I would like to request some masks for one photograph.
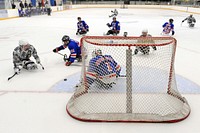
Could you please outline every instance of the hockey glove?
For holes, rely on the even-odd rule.
[[[20,69],[18,68],[14,68],[14,72],[17,74],[21,73],[20,72]]]
[[[65,62],[69,60],[69,57],[68,59],[66,54],[65,53],[63,59]]]
[[[64,64],[67,66],[69,66],[73,63],[69,61]]]
[[[107,23],[107,26],[110,27],[110,25],[111,24]]]
[[[54,50],[53,48],[53,52],[56,53],[59,51],[56,47]]]
[[[36,60],[37,65],[38,64],[40,64],[40,59],[38,57]]]
[[[152,46],[153,49],[156,50],[157,50],[156,46]]]
[[[174,33],[176,32],[172,31],[172,35],[176,34]]]

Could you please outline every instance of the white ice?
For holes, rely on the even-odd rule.
[[[28,18],[19,18],[0,21],[0,133],[78,133],[82,132],[93,133],[134,133],[132,132],[143,133],[149,132],[158,133],[190,133],[199,133],[200,129],[199,125],[200,121],[200,94],[182,94],[188,101],[191,107],[191,113],[189,117],[183,121],[172,124],[133,123],[88,123],[75,120],[66,113],[66,104],[73,93],[69,92],[58,93],[50,91],[51,87],[68,76],[80,72],[81,67],[73,65],[69,67],[65,66],[61,56],[52,52],[54,48],[62,44],[61,39],[63,35],[69,35],[71,38],[79,41],[81,37],[75,35],[76,29],[77,17],[79,16],[88,23],[90,27],[90,31],[88,35],[101,35],[108,30],[106,23],[111,22],[112,19],[108,17],[113,9],[105,8],[96,9],[78,9],[59,12],[55,12],[50,16],[35,16]],[[117,18],[121,23],[121,35],[126,31],[129,36],[139,36],[143,28],[148,28],[150,34],[154,36],[161,36],[162,24],[170,18],[174,18],[175,32],[175,37],[177,40],[177,44],[175,64],[175,70],[176,74],[180,75],[200,86],[200,61],[199,63],[200,55],[199,37],[200,29],[200,18],[199,14],[194,14],[197,21],[196,26],[192,29],[187,26],[186,22],[181,25],[182,20],[189,15],[189,13],[170,10],[146,9],[118,9],[119,14]],[[34,45],[38,52],[45,70],[42,70],[40,66],[38,70],[34,72],[29,72],[24,70],[9,81],[6,80],[13,75],[12,53],[13,49],[17,46],[20,39],[28,40],[30,44]],[[69,54],[69,50],[65,50],[61,52]]]

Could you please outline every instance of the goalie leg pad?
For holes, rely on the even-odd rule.
[[[150,51],[150,47],[148,46],[141,46],[140,48],[139,46],[139,51],[144,54],[146,55],[147,54],[148,55]]]

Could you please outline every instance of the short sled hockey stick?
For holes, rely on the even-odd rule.
[[[58,52],[57,53],[63,56],[65,56],[65,55]]]
[[[44,68],[42,64],[40,63],[39,63],[41,66],[44,71]]]
[[[67,55],[66,54],[62,54],[58,52],[57,53],[62,56],[63,56],[63,60],[66,61],[67,59]]]
[[[14,76],[18,74],[16,73],[15,73],[10,77],[9,76],[8,81],[14,77]]]

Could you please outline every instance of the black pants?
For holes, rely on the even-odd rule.
[[[115,35],[119,34],[119,31],[115,30],[109,30],[106,35],[111,35],[109,34]]]
[[[50,17],[51,13],[51,8],[47,8],[47,13]]]

